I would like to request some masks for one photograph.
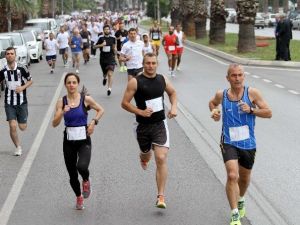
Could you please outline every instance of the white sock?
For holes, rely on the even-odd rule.
[[[235,214],[239,213],[238,209],[236,208],[232,210],[231,209],[231,214]]]
[[[240,195],[239,202],[241,202],[245,201],[245,197],[243,196],[241,197]]]

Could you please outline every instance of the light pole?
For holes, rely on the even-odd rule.
[[[157,20],[160,25],[160,0],[157,0]]]
[[[63,8],[64,0],[61,0],[61,15],[65,14],[64,13]]]

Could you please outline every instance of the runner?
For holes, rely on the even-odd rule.
[[[25,66],[16,62],[16,50],[12,47],[8,47],[5,51],[5,56],[7,64],[0,72],[0,84],[4,79],[6,83],[4,103],[7,120],[9,124],[10,136],[16,148],[14,155],[17,156],[22,156],[22,148],[18,137],[17,130],[17,125],[21,131],[24,131],[27,127],[28,110],[26,90],[33,82],[29,72]]]
[[[53,74],[54,72],[56,60],[56,50],[58,45],[56,39],[54,39],[54,35],[52,32],[49,34],[49,38],[45,40],[45,44],[44,42],[46,53],[46,60],[48,64],[51,68],[50,73]]]
[[[79,75],[73,73],[69,73],[65,75],[64,83],[68,93],[63,98],[59,99],[56,105],[56,111],[52,123],[53,127],[58,127],[63,117],[65,126],[63,146],[64,158],[66,166],[70,179],[70,184],[76,196],[76,209],[80,210],[84,208],[83,201],[84,198],[88,198],[91,192],[89,173],[89,169],[88,169],[91,157],[91,140],[90,136],[93,134],[95,126],[97,125],[105,110],[91,97],[78,93],[78,88],[80,81]],[[94,109],[97,113],[88,125],[87,121],[88,117],[87,111],[89,108]],[[78,172],[82,177],[82,192],[80,187],[80,183],[78,179]]]
[[[175,90],[167,78],[160,74],[156,74],[157,64],[157,58],[155,54],[151,53],[147,53],[144,57],[143,65],[144,67],[144,73],[132,79],[128,83],[127,88],[124,94],[122,102],[122,107],[129,112],[134,113],[136,116],[137,127],[136,125],[136,136],[140,149],[140,162],[143,169],[146,170],[151,157],[151,149],[153,149],[156,163],[156,179],[158,191],[156,207],[161,208],[166,208],[165,197],[165,186],[167,178],[167,155],[169,148],[169,133],[165,115],[164,104],[163,100],[165,90],[168,95],[171,105],[171,109],[168,113],[168,119],[174,118],[177,114],[177,99]],[[136,103],[136,106],[130,103],[133,97]]]
[[[90,37],[91,33],[87,30],[87,26],[88,25],[84,24],[82,26],[82,31],[80,33],[82,40],[83,44],[82,55],[83,53],[84,64],[88,64],[86,63],[89,62],[90,55],[89,51],[90,45]]]
[[[174,28],[175,27],[171,26],[169,28],[169,33],[164,36],[162,42],[166,52],[168,59],[168,63],[170,74],[171,76],[175,76],[175,72],[174,71],[177,58],[177,47],[179,43],[178,37],[174,33]]]
[[[98,40],[99,36],[98,38],[99,33],[100,33],[96,22],[92,22],[92,30],[90,31],[91,35],[91,58],[94,59],[96,58],[96,48],[94,48],[94,44],[96,44]]]
[[[117,40],[117,44],[118,58],[120,68],[120,72],[124,72],[128,70],[127,69],[123,62],[120,59],[120,52],[122,48],[122,43],[126,38],[128,35],[128,31],[124,29],[124,23],[120,22],[119,25],[119,29],[120,30],[116,31],[115,36]]]
[[[222,107],[223,120],[221,140],[220,144],[227,174],[226,193],[231,209],[231,220],[230,225],[241,225],[240,218],[245,217],[245,200],[244,196],[249,185],[252,168],[255,160],[256,148],[256,141],[254,133],[255,121],[256,116],[263,118],[271,118],[272,112],[268,105],[262,97],[259,91],[255,88],[244,86],[245,78],[243,66],[236,64],[231,64],[228,69],[227,75],[227,79],[230,85],[230,89],[221,90],[217,91],[216,95],[209,101],[209,108],[212,113],[211,116],[215,121],[219,121],[221,117],[220,109],[218,107],[221,103]]]
[[[128,77],[128,81],[133,77],[137,76],[139,74],[143,71],[143,67],[142,63],[143,59],[143,48],[144,44],[141,40],[136,40],[136,34],[137,36],[136,29],[134,28],[130,28],[129,31],[129,36],[128,34],[129,40],[123,46],[121,50],[121,54],[120,59],[121,61],[126,62],[127,68]]]
[[[76,69],[76,73],[79,74],[80,58],[80,54],[82,51],[82,49],[83,45],[81,36],[80,36],[78,28],[75,28],[73,31],[73,35],[72,35],[70,43],[72,54],[73,67],[77,68]]]
[[[147,53],[155,53],[155,49],[154,45],[152,45],[149,41],[149,37],[147,33],[144,33],[142,36],[144,44],[143,51],[143,56]]]
[[[60,28],[60,32],[57,36],[57,40],[59,47],[59,54],[62,55],[63,62],[65,67],[68,67],[68,44],[70,41],[69,35],[68,32],[65,32],[64,26],[61,26]]]
[[[116,63],[115,56],[116,58],[116,41],[115,37],[111,36],[110,33],[110,27],[109,25],[105,25],[103,29],[104,29],[104,36],[101,36],[95,46],[96,48],[100,48],[100,65],[102,69],[103,73],[103,86],[105,86],[108,79],[108,84],[107,95],[110,96],[112,88],[113,74]]]
[[[159,55],[160,41],[161,41],[162,33],[160,26],[159,27],[158,23],[156,19],[153,23],[153,25],[150,29],[149,31],[149,35],[151,39],[152,44],[155,46],[157,56]]]
[[[176,27],[175,31],[173,32],[177,35],[179,44],[178,43],[177,50],[177,65],[176,69],[179,70],[180,70],[180,67],[179,66],[181,62],[181,58],[183,51],[183,43],[185,42],[186,38],[186,37],[183,31],[182,32],[182,28],[180,24],[179,23]]]

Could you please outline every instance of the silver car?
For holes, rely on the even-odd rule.
[[[11,36],[13,40],[14,44],[14,46],[12,46],[16,48],[16,51],[18,62],[26,66],[29,66],[30,64],[30,58],[29,51],[27,47],[26,43],[22,34],[18,32],[12,32],[10,33],[1,33],[0,36]]]
[[[297,16],[297,17],[291,20],[293,25],[293,29],[295,29],[300,30],[300,15]]]

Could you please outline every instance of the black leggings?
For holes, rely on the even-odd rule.
[[[96,49],[94,49],[94,45],[96,45],[96,42],[92,41],[91,42],[91,55],[96,55]]]
[[[85,181],[89,180],[89,171],[88,169],[91,157],[91,141],[90,137],[87,137],[87,139],[82,141],[69,141],[66,139],[66,135],[64,135],[63,148],[65,164],[68,172],[69,173],[70,181],[71,186],[77,197],[81,195],[81,192],[80,183],[78,179],[78,171],[82,178]]]

